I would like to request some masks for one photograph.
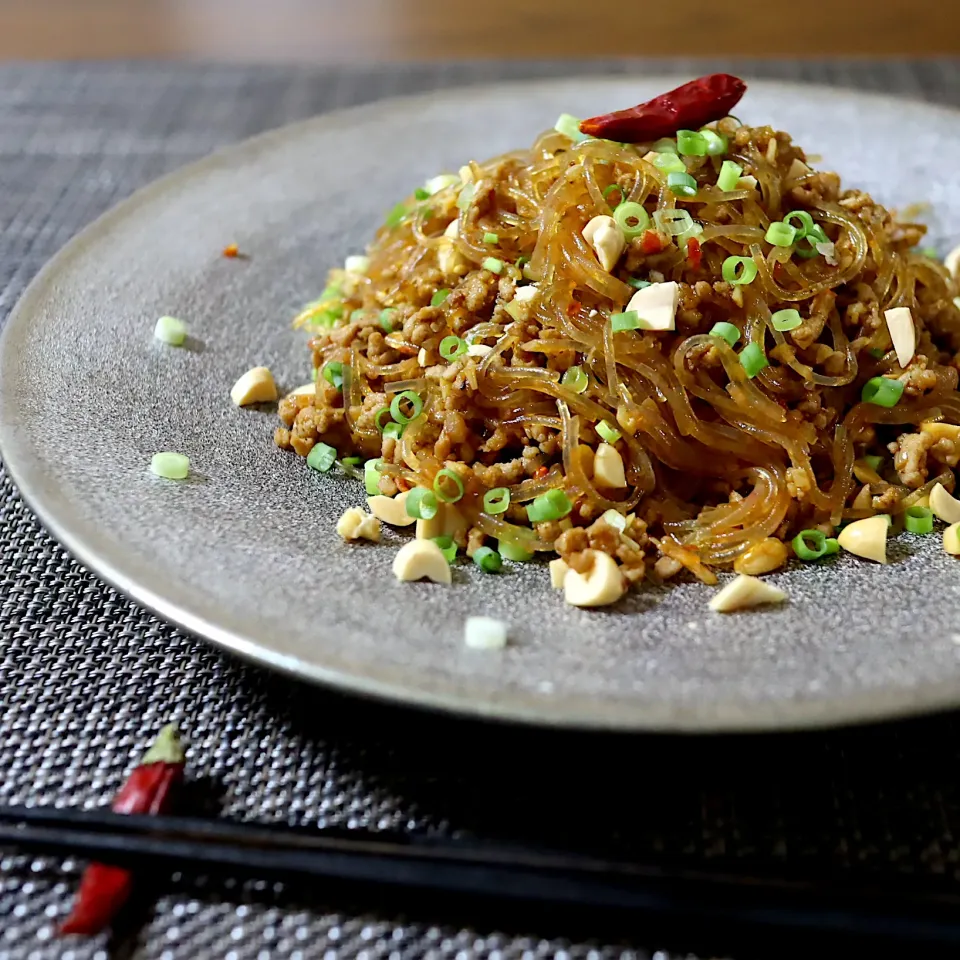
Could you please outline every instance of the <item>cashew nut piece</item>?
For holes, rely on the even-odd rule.
[[[611,216],[601,215],[593,218],[587,223],[582,232],[583,237],[595,252],[602,268],[608,272],[612,271],[626,246],[625,236],[621,228]]]
[[[367,498],[367,503],[372,514],[380,520],[393,526],[408,526],[415,522],[415,518],[408,515],[406,508],[406,500],[410,491],[405,491],[394,497],[379,495]]]
[[[425,578],[437,583],[450,584],[452,579],[449,565],[438,545],[433,540],[412,540],[399,550],[392,565],[394,576],[401,581],[413,581]]]
[[[890,518],[884,514],[878,515],[853,522],[843,528],[837,539],[840,546],[845,550],[861,557],[885,564],[887,562],[886,551],[887,537],[890,525]]]
[[[582,574],[570,568],[564,577],[563,584],[565,601],[569,604],[581,607],[596,607],[612,604],[622,597],[625,591],[624,579],[615,561],[608,554],[595,550],[588,550],[583,552],[592,561],[588,573]]]
[[[374,542],[380,542],[381,530],[380,521],[375,517],[367,513],[357,506],[345,511],[338,521],[336,528],[337,533],[346,541],[365,539]]]
[[[465,643],[468,648],[486,650],[503,649],[507,643],[508,624],[487,616],[471,616],[465,620]]]
[[[905,369],[913,358],[916,351],[917,335],[911,309],[906,307],[898,307],[884,311],[884,317],[895,351],[899,365]]]
[[[286,394],[287,397],[307,396],[316,394],[316,382],[309,382],[301,385]]]
[[[467,521],[456,507],[451,503],[439,502],[436,515],[428,520],[417,519],[416,534],[417,539],[431,540],[440,536],[449,536],[455,540],[467,532],[469,525]]]
[[[563,588],[565,578],[570,569],[566,562],[561,557],[553,560],[548,563],[551,581],[551,586],[556,589]]]
[[[241,406],[261,402],[272,402],[278,400],[278,390],[271,371],[263,366],[250,369],[237,380],[230,393],[231,399],[237,406]]]
[[[710,608],[716,612],[726,613],[759,605],[780,603],[787,599],[787,593],[753,576],[740,574],[713,596],[709,603]]]
[[[596,485],[601,487],[618,489],[627,487],[622,457],[614,446],[606,443],[600,443],[597,448],[593,463],[593,478]]]
[[[946,528],[943,533],[943,548],[948,554],[955,555],[960,555],[960,523],[954,523]]]
[[[937,483],[932,489],[929,496],[930,509],[940,519],[949,524],[960,522],[960,501],[951,496],[941,484]]]

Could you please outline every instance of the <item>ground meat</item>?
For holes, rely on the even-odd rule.
[[[872,497],[872,507],[876,512],[890,513],[894,512],[902,497],[902,493],[900,488],[891,485],[879,494]]]
[[[804,499],[810,492],[812,488],[811,480],[808,473],[804,470],[795,467],[791,467],[786,470],[788,492],[792,498],[799,500]]]
[[[524,462],[521,456],[506,463],[497,463],[487,466],[480,464],[474,466],[474,473],[480,483],[489,488],[515,484],[524,478]]]
[[[919,396],[935,388],[937,384],[937,378],[934,371],[927,369],[927,358],[922,356],[916,356],[902,375],[898,378],[904,385],[904,395],[912,397]]]
[[[558,554],[569,563],[569,557],[587,550],[590,544],[589,535],[586,530],[580,527],[575,527],[566,531],[557,538],[554,545]]]
[[[896,442],[890,445],[890,450],[894,455],[894,465],[902,483],[910,489],[917,489],[925,483],[928,475],[927,462],[928,451],[933,445],[933,439],[930,435],[923,433],[903,433]]]
[[[930,447],[929,454],[932,458],[941,463],[952,468],[955,467],[960,459],[960,446],[955,440],[948,438],[940,438]]]

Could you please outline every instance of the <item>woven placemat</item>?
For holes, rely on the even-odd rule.
[[[194,796],[211,810],[240,818],[338,826],[443,831],[703,862],[878,872],[950,873],[959,860],[958,723],[952,717],[828,734],[706,741],[521,731],[416,713],[310,690],[229,659],[129,603],[72,561],[39,527],[0,469],[0,795],[0,802],[95,807],[106,803],[157,728],[174,718],[189,739]],[[150,180],[218,146],[314,113],[395,94],[503,79],[608,72],[701,73],[711,69],[896,92],[960,106],[960,63],[644,63],[457,64],[344,70],[111,64],[0,67],[0,324],[42,263],[94,217]],[[434,915],[426,902],[404,918],[377,903],[342,904],[330,891],[180,877],[165,878],[114,940],[59,941],[53,936],[79,875],[78,865],[0,855],[0,958],[306,958],[313,957],[408,958],[647,957],[675,946],[640,933],[630,945],[573,940],[563,921],[514,922],[508,932]],[[84,402],[73,395],[49,398],[51,403]]]

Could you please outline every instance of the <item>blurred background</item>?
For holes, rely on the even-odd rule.
[[[960,52],[960,2],[953,0],[777,0],[634,2],[619,0],[273,0],[0,0],[0,57],[5,59],[64,58],[204,58],[253,61],[288,60],[361,63],[365,61],[494,58],[685,56],[849,56],[946,54]]]

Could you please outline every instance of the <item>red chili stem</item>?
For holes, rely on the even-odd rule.
[[[111,805],[113,811],[118,813],[156,815],[166,812],[171,806],[174,788],[183,778],[185,756],[176,728],[170,724],[162,729],[156,741],[139,764],[131,773]],[[60,928],[60,934],[95,935],[107,927],[126,902],[132,889],[133,877],[128,869],[94,862],[84,872],[71,914]]]
[[[700,78],[634,107],[584,120],[580,125],[581,132],[590,136],[628,143],[648,142],[673,135],[680,129],[696,129],[729,115],[746,91],[747,86],[740,78],[726,74],[713,74]]]

